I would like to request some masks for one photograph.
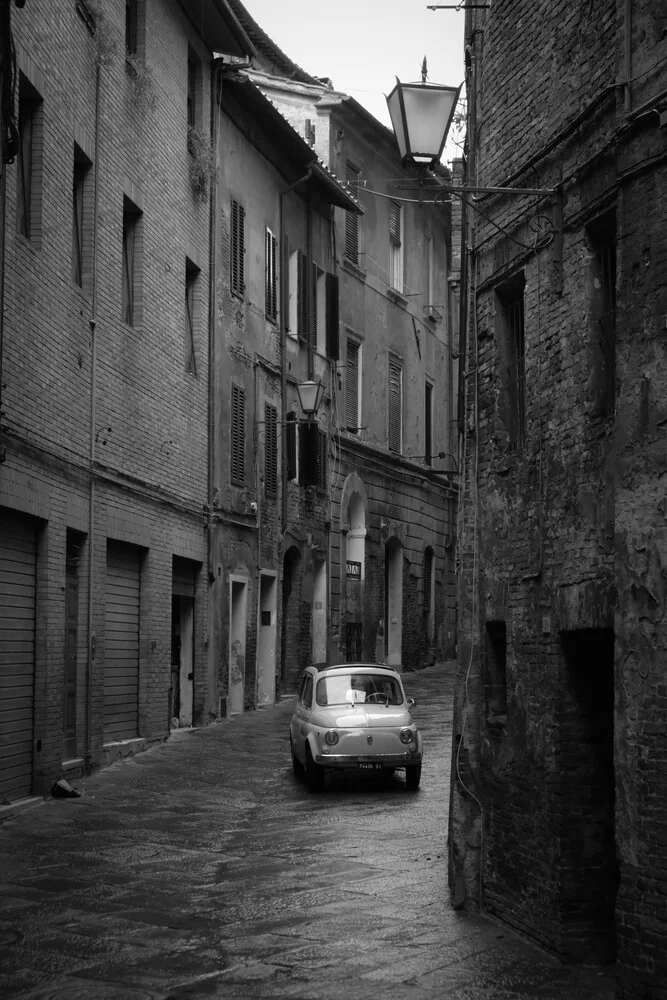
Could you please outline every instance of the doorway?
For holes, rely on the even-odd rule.
[[[257,657],[257,707],[272,705],[275,699],[276,648],[277,630],[277,579],[275,573],[260,573],[258,618]]]
[[[388,665],[399,666],[402,661],[402,612],[403,578],[402,572],[403,552],[401,542],[394,537],[387,544],[385,548],[385,611],[386,661]]]
[[[230,613],[229,644],[229,679],[228,714],[232,715],[243,713],[244,705],[247,611],[247,580],[240,578],[230,577]]]

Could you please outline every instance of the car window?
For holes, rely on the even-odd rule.
[[[399,705],[403,703],[403,695],[399,682],[393,677],[368,673],[350,672],[350,673],[325,676],[318,680],[316,690],[316,701],[319,706],[350,703],[379,704]]]
[[[304,679],[300,700],[303,706],[309,709],[312,705],[313,685],[313,677],[308,673]]]

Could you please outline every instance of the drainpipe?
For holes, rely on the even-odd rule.
[[[286,345],[288,314],[289,288],[289,268],[288,247],[284,230],[285,224],[285,212],[284,205],[286,196],[302,184],[308,181],[313,174],[310,166],[306,173],[294,183],[279,193],[279,227],[281,250],[281,315],[280,338],[281,417],[282,435],[283,446],[282,451],[282,477],[281,514],[282,518],[281,533],[285,533],[287,526],[286,442],[286,391],[287,385],[286,362]]]
[[[93,674],[96,652],[96,638],[93,628],[93,613],[94,609],[93,594],[95,578],[94,570],[95,512],[95,475],[94,471],[96,435],[96,401],[97,391],[96,382],[97,348],[96,328],[97,322],[97,256],[98,234],[99,189],[100,102],[101,84],[101,68],[98,61],[96,68],[95,87],[95,123],[93,217],[92,222],[92,287],[90,328],[91,334],[90,412],[89,437],[89,510],[88,543],[89,552],[88,567],[88,650],[86,674],[86,725],[85,770],[90,772],[92,761],[92,708]]]

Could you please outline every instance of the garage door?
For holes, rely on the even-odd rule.
[[[104,740],[110,742],[135,737],[138,733],[139,637],[140,607],[140,551],[134,547],[117,543],[109,543],[107,553],[105,639],[104,722]]]
[[[35,649],[36,539],[34,521],[0,508],[0,801],[9,801],[29,795],[32,789],[32,764]]]

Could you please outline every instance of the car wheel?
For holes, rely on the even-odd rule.
[[[300,778],[303,777],[304,770],[303,765],[298,758],[295,752],[292,737],[290,732],[290,746],[293,772],[295,776]]]
[[[406,766],[406,788],[411,791],[416,791],[419,787],[421,775],[421,763],[414,765]]]
[[[306,756],[305,773],[307,782],[312,791],[316,792],[322,790],[324,786],[325,774],[324,769],[314,761],[308,744],[306,744]]]

